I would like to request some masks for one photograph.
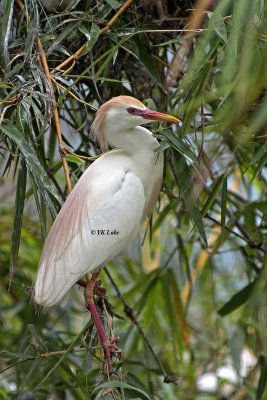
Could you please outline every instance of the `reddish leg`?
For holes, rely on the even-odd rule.
[[[113,369],[112,364],[111,354],[111,350],[119,351],[119,349],[116,345],[118,338],[114,338],[109,341],[107,338],[103,327],[96,307],[94,303],[94,292],[100,295],[105,296],[105,289],[99,287],[99,283],[98,278],[100,270],[93,273],[91,278],[89,282],[85,282],[80,280],[76,283],[85,288],[84,292],[86,304],[91,314],[95,324],[102,346],[104,350],[108,365],[108,370],[111,375]]]

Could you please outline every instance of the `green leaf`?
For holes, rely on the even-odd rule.
[[[112,8],[116,10],[117,9],[122,6],[121,5],[117,0],[106,0],[107,4],[108,2],[109,4]]]
[[[0,82],[0,88],[4,88],[2,89],[8,88],[6,89],[11,89],[14,87],[11,85],[6,83]]]
[[[189,170],[185,158],[178,153],[178,151],[173,151],[174,157],[170,161],[171,168],[179,188],[184,199],[184,202],[189,214],[195,225],[206,247],[208,246],[207,240],[203,224],[201,212],[198,207],[196,199],[194,198],[194,194],[192,190],[191,183],[191,178]]]
[[[190,340],[190,336],[189,329],[184,308],[181,297],[179,288],[175,277],[172,270],[169,269],[167,272],[169,286],[171,293],[173,301],[173,306],[175,313],[177,319],[180,326],[180,328],[182,335],[184,341],[188,347],[189,348],[191,347]]]
[[[224,21],[223,17],[217,13],[207,12],[208,16],[210,19],[209,25],[209,29],[214,29],[217,34],[223,41],[225,44],[227,41],[227,32]]]
[[[73,340],[66,350],[59,359],[48,372],[38,385],[36,386],[34,390],[35,390],[44,383],[47,379],[66,358],[85,333],[88,329],[91,323],[91,321],[89,321],[80,332]]]
[[[24,157],[21,157],[20,166],[18,173],[16,194],[14,215],[12,235],[11,243],[10,266],[10,286],[12,281],[14,270],[16,263],[19,249],[21,233],[22,221],[24,207],[26,186],[27,176],[27,172],[26,165]]]
[[[154,151],[155,152],[159,153],[167,149],[171,146],[167,141],[162,141],[160,144]]]
[[[254,179],[260,172],[264,167],[266,165],[267,159],[267,151],[266,151],[261,158],[257,166],[251,179],[251,183]]]
[[[73,23],[68,24],[66,28],[62,30],[58,36],[53,40],[53,44],[49,47],[46,53],[47,57],[48,56],[54,52],[54,51],[59,49],[60,45],[61,42],[70,35],[71,31],[72,33],[75,28],[76,31],[77,22]]]
[[[255,286],[259,279],[255,279],[254,281],[250,283],[237,293],[222,307],[218,310],[219,316],[223,317],[234,311],[241,306],[246,303],[252,293]]]
[[[143,390],[135,387],[131,385],[124,382],[118,381],[109,381],[111,382],[106,382],[99,385],[94,389],[94,392],[106,388],[116,388],[129,389],[142,394],[146,399],[151,400],[151,397]]]
[[[162,81],[160,77],[159,73],[153,58],[147,48],[145,48],[144,43],[139,36],[135,36],[132,41],[135,45],[134,49],[133,50],[129,49],[131,53],[137,57],[139,61],[143,64],[146,69],[147,73],[151,76],[153,80],[159,84],[162,88]]]
[[[78,155],[72,154],[67,154],[66,157],[65,157],[67,161],[72,162],[79,165],[84,163],[84,160],[79,157]]]
[[[248,168],[257,163],[267,152],[267,142],[264,144],[263,144],[252,158],[249,162],[245,170],[244,169],[244,174],[248,169]]]
[[[27,168],[31,173],[41,194],[52,217],[55,219],[57,214],[57,210],[56,205],[59,204],[57,195],[51,185],[47,175],[41,164],[34,153],[24,137],[23,133],[19,130],[8,120],[4,120],[0,125],[0,129],[11,139],[16,143],[24,157],[26,162]]]
[[[208,247],[208,244],[203,224],[201,212],[198,207],[196,203],[194,201],[191,195],[188,194],[185,198],[185,202],[187,206],[190,215],[206,247]]]
[[[133,373],[129,372],[128,372],[125,377],[125,379],[126,383],[131,385],[141,390],[147,395],[148,395],[151,400],[153,397],[151,393],[149,393],[144,385]],[[142,396],[142,398],[147,398],[145,395],[141,394]]]
[[[9,53],[8,49],[12,24],[13,12],[14,4],[14,0],[2,0],[1,3],[1,9],[3,14],[1,16],[1,31],[0,52],[0,61],[2,61],[5,66],[7,66],[9,62]]]
[[[259,362],[261,369],[260,376],[257,389],[256,396],[256,400],[260,400],[263,399],[263,396],[266,390],[267,380],[267,365],[266,358],[264,355],[260,355]]]
[[[228,194],[227,187],[227,176],[224,176],[222,188],[221,205],[221,236],[223,240],[225,229],[226,218],[227,210],[227,198]]]
[[[178,38],[171,39],[166,41],[159,44],[154,45],[154,47],[159,47],[167,45],[176,43],[181,42],[181,37],[176,37]]]
[[[176,150],[180,152],[181,154],[185,155],[193,161],[197,161],[197,157],[193,151],[181,140],[169,130],[164,130],[162,133],[166,138],[169,142],[171,144],[174,146]]]
[[[224,179],[224,175],[222,175],[217,181],[214,186],[202,209],[201,212],[202,217],[204,217],[209,210],[211,209],[214,202],[216,198],[217,194],[220,189],[222,184],[223,184]]]
[[[92,23],[90,31],[88,31],[86,27],[82,24],[78,26],[81,31],[86,37],[88,42],[87,46],[81,54],[81,57],[91,51],[98,39],[100,33],[100,29],[97,24]]]

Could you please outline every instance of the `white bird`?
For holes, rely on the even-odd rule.
[[[36,302],[45,307],[49,307],[62,301],[72,286],[87,273],[103,266],[127,247],[138,234],[142,220],[150,216],[155,205],[161,188],[163,172],[163,155],[154,151],[159,145],[158,141],[153,137],[151,132],[140,125],[157,120],[168,121],[174,123],[181,122],[176,118],[172,116],[147,109],[143,103],[133,97],[125,96],[118,96],[106,102],[99,108],[92,126],[92,134],[103,152],[110,147],[117,149],[104,154],[95,161],[83,174],[68,197],[57,217],[46,240],[40,262],[34,289],[34,297]]]

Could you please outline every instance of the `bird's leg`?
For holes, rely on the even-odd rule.
[[[105,353],[106,358],[107,360],[109,373],[111,374],[113,369],[112,364],[111,351],[120,351],[116,344],[118,342],[118,338],[114,338],[110,340],[107,338],[103,327],[96,307],[94,301],[94,296],[95,290],[103,288],[99,288],[98,277],[100,271],[97,271],[92,274],[92,278],[90,280],[86,285],[84,295],[85,293],[85,301],[94,321],[98,334],[100,340]],[[79,280],[77,283],[84,287]],[[103,295],[103,290],[102,293]]]

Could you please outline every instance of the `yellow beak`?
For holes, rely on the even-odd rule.
[[[174,123],[180,123],[181,121],[177,118],[173,116],[159,112],[152,110],[148,109],[144,109],[140,114],[144,119],[153,120],[160,120],[169,122]]]

